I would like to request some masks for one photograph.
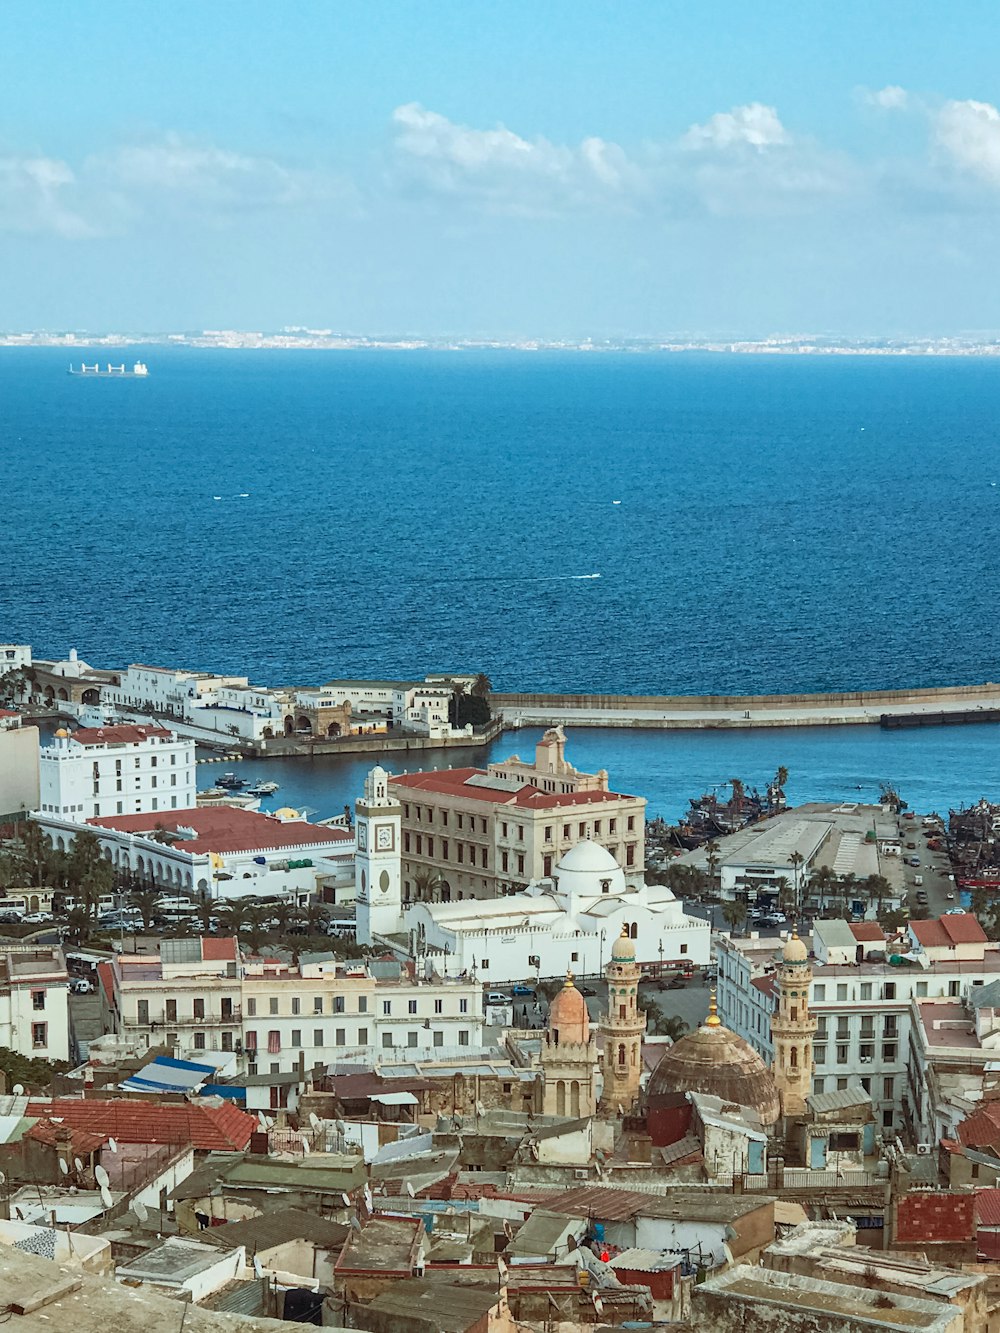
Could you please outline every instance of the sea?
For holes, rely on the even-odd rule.
[[[499,690],[645,693],[789,692],[971,683],[998,678],[997,543],[1000,520],[1000,362],[987,358],[437,351],[226,351],[171,346],[114,349],[113,361],[147,360],[148,380],[85,380],[65,374],[80,354],[46,348],[0,348],[0,459],[3,469],[0,640],[32,643],[37,656],[62,656],[71,647],[99,667],[143,662],[239,672],[262,684],[315,684],[334,677],[402,677],[452,669],[485,671]],[[615,786],[649,795],[652,813],[679,814],[689,796],[736,776],[763,785],[779,762],[790,768],[795,799],[872,795],[885,779],[940,807],[1000,790],[995,728],[973,727],[887,735],[861,728],[719,733],[574,731],[570,755],[582,767],[607,767]],[[317,762],[282,781],[282,795],[330,814],[357,793],[358,764],[339,759],[343,782]],[[499,740],[493,753],[532,749],[532,733]]]

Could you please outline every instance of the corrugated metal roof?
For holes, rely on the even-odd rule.
[[[680,1265],[682,1256],[649,1249],[636,1248],[623,1251],[610,1261],[611,1267],[648,1273],[669,1271]]]
[[[506,1252],[513,1257],[550,1256],[567,1235],[577,1228],[582,1230],[586,1222],[586,1214],[574,1215],[559,1214],[543,1209],[536,1209],[518,1231]]]
[[[847,1088],[828,1092],[809,1094],[806,1098],[806,1102],[813,1111],[820,1114],[837,1110],[866,1106],[871,1107],[871,1096],[861,1088]]]

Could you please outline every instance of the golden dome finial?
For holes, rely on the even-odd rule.
[[[721,1027],[722,1025],[717,1013],[716,992],[714,987],[710,992],[709,1014],[705,1021],[705,1026],[710,1028]]]
[[[571,988],[574,984],[574,975],[571,968],[567,967],[566,977],[564,983],[564,988]]]

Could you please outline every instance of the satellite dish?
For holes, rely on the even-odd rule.
[[[118,1153],[118,1146],[116,1141],[114,1137],[109,1137],[108,1141],[108,1145],[112,1153]]]
[[[307,1136],[303,1133],[301,1136],[300,1135],[304,1154],[308,1155],[310,1151],[308,1140]]]
[[[507,1277],[508,1269],[502,1258],[498,1257],[497,1262],[498,1274],[501,1280],[503,1280]]]
[[[481,1101],[476,1101],[476,1107],[477,1115],[482,1116],[486,1114],[485,1109]]]
[[[84,1169],[82,1161],[78,1156],[74,1160],[74,1164],[76,1171],[80,1172]]]
[[[12,1091],[13,1096],[20,1096],[24,1094],[24,1088],[19,1082],[13,1086]]]
[[[349,1196],[346,1192],[342,1192],[341,1197],[345,1208],[351,1208],[351,1201]]]
[[[314,1112],[310,1112],[309,1119],[310,1124],[314,1131],[320,1129],[321,1122],[318,1116]]]
[[[24,1220],[24,1214],[22,1210],[19,1206],[15,1205],[14,1208],[18,1220]]]
[[[113,1206],[114,1201],[110,1192],[106,1186],[102,1186],[100,1192],[102,1201],[105,1207],[109,1209]]]
[[[3,1185],[6,1181],[6,1177],[4,1172],[0,1171],[0,1185]]]
[[[262,1113],[258,1111],[258,1123],[261,1130],[267,1132],[269,1128],[269,1123]]]
[[[415,1198],[415,1192],[411,1182],[407,1180],[405,1183],[405,1187],[406,1191],[410,1198]]]
[[[144,1204],[140,1200],[136,1199],[131,1202],[130,1207],[140,1224],[145,1223],[148,1218],[148,1212]]]
[[[259,1279],[264,1276],[264,1269],[258,1256],[254,1255],[253,1261],[254,1271],[257,1278]]]
[[[360,1223],[356,1217],[352,1215],[349,1220],[350,1225],[353,1230],[360,1233],[362,1229]]]
[[[103,1166],[98,1165],[95,1169],[95,1178],[100,1188],[107,1188],[109,1181],[109,1174]]]
[[[63,1175],[67,1175],[69,1169],[65,1160],[60,1157],[58,1160],[58,1166],[59,1170]]]
[[[337,1119],[335,1122],[335,1127],[339,1135],[342,1135],[346,1133],[346,1127],[345,1122],[341,1119]]]
[[[371,1191],[367,1185],[365,1185],[363,1194],[365,1205],[369,1213],[373,1212],[373,1197]]]

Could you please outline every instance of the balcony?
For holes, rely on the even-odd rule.
[[[225,1015],[206,1012],[205,1017],[197,1017],[189,1013],[179,1013],[174,1017],[168,1017],[166,1010],[151,1012],[147,1021],[136,1019],[133,1026],[155,1028],[179,1028],[190,1027],[205,1028],[242,1026],[242,1006],[234,1006],[231,1013]]]

